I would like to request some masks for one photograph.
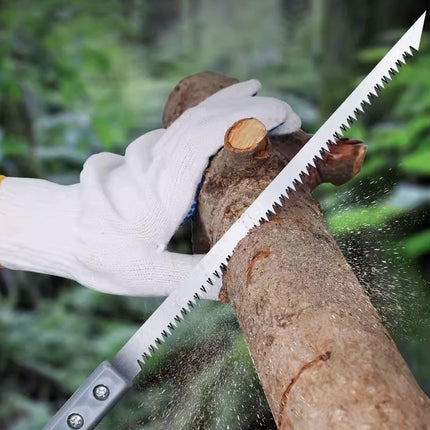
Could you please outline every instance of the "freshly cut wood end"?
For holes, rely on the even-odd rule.
[[[254,156],[252,158],[267,158],[269,154],[268,150],[269,146],[269,140],[267,136],[267,132],[265,126],[258,120],[254,118],[246,118],[238,121],[226,132],[224,144],[224,148],[228,151],[236,153],[248,153]]]

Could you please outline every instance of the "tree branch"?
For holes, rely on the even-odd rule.
[[[359,429],[430,428],[430,402],[418,386],[376,312],[324,223],[321,207],[311,196],[312,190],[322,182],[343,183],[358,173],[364,158],[365,147],[352,140],[340,140],[322,160],[306,179],[304,185],[290,196],[272,219],[255,228],[237,245],[224,276],[223,299],[231,301],[244,334],[273,414],[280,429]],[[198,227],[201,248],[213,245],[309,139],[310,135],[300,131],[265,143],[265,157],[255,157],[256,142],[265,141],[258,132],[253,139],[243,128],[248,121],[236,124],[227,134],[225,147],[215,156],[205,174],[205,180],[200,192]],[[247,142],[235,142],[236,137]]]

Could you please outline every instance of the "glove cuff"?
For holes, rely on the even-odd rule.
[[[74,258],[72,252],[74,242],[73,233],[76,223],[78,206],[76,185],[68,186],[59,185],[43,180],[35,179],[2,177],[0,181],[0,263],[5,267],[13,269],[55,274],[53,275],[72,277],[72,264]]]

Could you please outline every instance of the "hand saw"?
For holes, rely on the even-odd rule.
[[[278,175],[266,188],[189,274],[120,350],[111,361],[102,362],[43,429],[48,430],[93,429],[131,386],[134,378],[138,375],[144,362],[175,328],[192,308],[196,301],[202,298],[216,298],[221,285],[222,274],[236,245],[253,228],[268,220],[282,204],[283,200],[302,183],[304,177],[328,148],[336,142],[356,118],[372,101],[397,72],[401,65],[418,50],[426,14],[424,13],[374,68]]]

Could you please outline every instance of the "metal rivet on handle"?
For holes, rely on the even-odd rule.
[[[73,413],[68,416],[67,421],[68,426],[73,429],[79,429],[83,427],[84,421],[83,417],[79,414],[75,413]]]
[[[109,397],[110,393],[109,388],[104,385],[100,384],[95,387],[93,391],[93,394],[96,399],[102,401],[106,400]]]

